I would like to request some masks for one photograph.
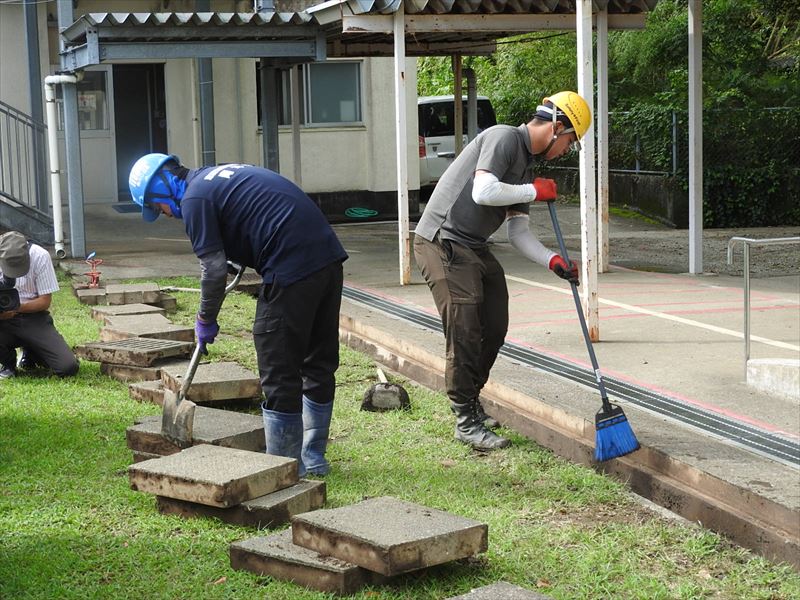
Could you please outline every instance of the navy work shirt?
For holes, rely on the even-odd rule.
[[[195,254],[199,257],[222,249],[228,259],[256,270],[267,284],[272,283],[288,286],[337,261],[343,261],[348,257],[321,210],[299,187],[275,172],[251,165],[228,164],[191,170],[187,176],[187,187],[181,203],[182,218]]]

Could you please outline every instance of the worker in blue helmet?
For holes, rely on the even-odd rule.
[[[188,170],[175,155],[153,153],[141,157],[130,170],[129,185],[134,202],[141,206],[143,219],[153,222],[160,214],[181,219],[201,266],[201,297],[195,325],[197,341],[204,348],[213,342],[220,329],[216,321],[223,301],[229,260],[258,271],[263,282],[256,309],[253,332],[264,399],[262,405],[267,453],[298,459],[300,474],[326,475],[331,467],[325,457],[335,390],[335,373],[339,363],[338,323],[343,283],[343,262],[348,257],[320,208],[299,187],[271,170],[244,164],[227,164]]]

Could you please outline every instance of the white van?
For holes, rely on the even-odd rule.
[[[418,98],[419,145],[420,171],[420,188],[434,186],[454,158],[454,95],[447,96],[427,96]],[[496,124],[496,116],[490,101],[486,96],[477,96],[477,120],[478,132]],[[467,145],[467,97],[463,95],[463,133],[464,145]]]

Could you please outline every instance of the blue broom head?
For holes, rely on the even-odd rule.
[[[601,462],[626,455],[638,449],[640,445],[623,411],[619,406],[610,404],[611,410],[601,409],[596,415],[596,443],[594,457],[596,461]]]

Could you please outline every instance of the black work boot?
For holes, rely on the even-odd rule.
[[[29,371],[38,368],[42,363],[34,353],[30,351],[23,348],[22,352],[17,364],[17,368],[23,370]]]
[[[477,413],[478,401],[473,401],[468,403],[461,404],[451,403],[452,409],[456,416],[455,439],[471,446],[476,449],[489,450],[510,446],[510,441],[493,433],[484,426]]]
[[[487,414],[484,410],[479,399],[476,403],[477,404],[476,408],[477,416],[480,422],[488,429],[493,429],[499,427],[499,422],[495,419]]]

